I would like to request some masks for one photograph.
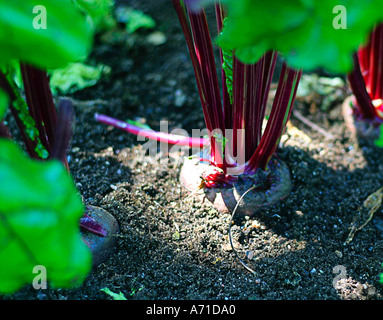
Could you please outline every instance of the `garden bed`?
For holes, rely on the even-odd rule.
[[[383,185],[382,149],[378,149],[371,141],[359,141],[351,135],[343,120],[341,106],[343,101],[351,93],[345,88],[337,88],[329,104],[328,97],[314,91],[297,98],[291,120],[276,155],[289,166],[293,185],[292,194],[276,205],[261,210],[253,216],[234,219],[232,230],[234,248],[255,274],[248,272],[237,259],[230,245],[228,231],[231,215],[219,213],[206,202],[202,203],[181,187],[179,176],[183,153],[157,153],[156,157],[145,156],[136,137],[94,121],[94,114],[98,112],[124,120],[138,117],[152,128],[158,130],[161,120],[169,121],[169,132],[178,127],[188,131],[205,128],[193,71],[182,32],[171,2],[162,0],[147,4],[143,1],[125,1],[148,14],[157,21],[156,31],[162,32],[166,40],[162,45],[147,41],[149,33],[142,32],[133,43],[123,42],[110,43],[98,39],[89,61],[94,64],[103,63],[111,67],[111,74],[103,78],[97,85],[74,94],[76,120],[74,134],[68,156],[71,173],[85,203],[102,207],[108,211],[118,220],[120,227],[116,248],[110,259],[96,267],[80,288],[69,290],[37,290],[27,286],[14,295],[2,297],[6,299],[74,300],[111,299],[102,289],[107,288],[114,292],[122,292],[127,299],[372,299],[382,299],[383,289],[378,277],[383,270],[383,221],[381,208],[376,212],[372,220],[345,246],[353,219],[366,198]],[[325,134],[306,123],[302,119],[310,120],[325,130]]]

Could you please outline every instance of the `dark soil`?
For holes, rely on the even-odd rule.
[[[291,195],[276,205],[262,210],[253,216],[234,219],[232,230],[234,246],[238,254],[255,273],[247,271],[235,256],[229,243],[228,230],[231,215],[218,213],[207,203],[201,203],[181,187],[179,180],[182,154],[171,152],[171,161],[165,162],[169,155],[160,152],[154,157],[143,154],[142,143],[134,136],[94,121],[95,112],[111,115],[121,120],[143,118],[151,128],[159,130],[161,120],[169,121],[169,132],[178,127],[188,131],[205,128],[193,71],[182,32],[170,1],[143,1],[133,0],[126,3],[152,16],[157,22],[156,30],[164,33],[167,41],[159,46],[146,42],[147,31],[142,31],[128,41],[114,43],[97,41],[89,63],[103,63],[112,67],[112,73],[92,87],[71,95],[75,102],[76,123],[72,144],[68,154],[71,173],[85,203],[102,207],[108,211],[118,220],[121,230],[117,240],[117,247],[110,259],[96,267],[80,288],[68,290],[60,289],[33,290],[32,286],[27,286],[13,295],[2,297],[8,299],[59,300],[111,300],[110,296],[99,290],[106,287],[117,293],[122,292],[127,299],[198,299],[240,299],[326,300],[349,299],[382,299],[383,288],[379,281],[383,260],[382,209],[378,210],[371,221],[357,233],[349,244],[345,244],[352,222],[364,200],[383,185],[383,150],[377,148],[370,142],[357,141],[346,127],[342,118],[340,106],[349,93],[346,88],[338,90],[337,96],[323,109],[323,101],[327,98],[314,92],[296,101],[295,110],[325,130],[327,135],[304,123],[293,113],[277,154],[290,168],[293,185]]]

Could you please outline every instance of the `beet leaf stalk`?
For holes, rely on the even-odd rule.
[[[49,78],[45,71],[39,69],[21,62],[20,67],[24,86],[24,90],[29,113],[34,121],[39,134],[39,139],[49,154],[51,153],[55,138],[54,133],[57,122],[57,115],[53,98],[49,84]]]
[[[353,111],[354,115],[357,120],[366,120],[379,125],[383,120],[383,24],[378,24],[370,34],[367,44],[359,48],[359,50],[354,55],[354,70],[348,74],[348,78],[355,102]]]
[[[187,146],[191,148],[201,148],[205,147],[209,145],[209,140],[205,138],[199,138],[187,137],[180,135],[176,135],[163,132],[156,131],[149,129],[143,129],[143,128],[114,118],[103,114],[95,113],[95,120],[100,122],[117,128],[132,134],[139,136],[147,137],[147,138],[172,145],[178,145]]]

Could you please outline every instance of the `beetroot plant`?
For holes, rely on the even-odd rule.
[[[47,271],[49,283],[56,287],[69,287],[81,283],[90,270],[92,259],[88,238],[82,239],[80,232],[80,225],[98,236],[106,236],[105,227],[89,217],[69,173],[66,152],[70,141],[73,112],[70,100],[61,100],[58,105],[58,114],[49,85],[49,78],[46,70],[59,67],[86,58],[92,44],[92,36],[95,29],[93,22],[81,5],[82,0],[44,1],[25,0],[0,4],[0,47],[1,69],[0,76],[0,113],[1,117],[0,132],[0,175],[2,183],[0,189],[0,293],[12,293],[27,283],[31,283],[35,276],[33,272],[35,266],[44,267]],[[12,137],[4,120],[8,109],[16,122],[25,150],[20,149]],[[21,72],[22,83],[19,88],[14,79],[16,70]]]
[[[349,99],[344,105],[346,120],[351,124],[354,131],[363,136],[374,135],[374,139],[379,133],[379,126],[381,122],[381,92],[381,39],[382,27],[378,24],[383,21],[383,15],[380,9],[383,4],[382,0],[373,0],[362,2],[356,0],[292,1],[277,0],[270,3],[245,0],[223,0],[227,7],[230,20],[219,40],[221,44],[235,48],[237,57],[242,61],[247,63],[256,61],[269,50],[276,50],[284,56],[288,65],[297,68],[301,68],[305,71],[316,71],[319,67],[331,73],[342,74],[347,74],[354,96],[351,108]],[[201,3],[212,2],[208,1],[187,0],[192,5],[199,8]]]
[[[215,58],[214,44],[211,38],[206,16],[204,10],[194,11],[183,1],[174,0],[173,4],[178,16],[186,41],[194,71],[207,131],[208,138],[180,137],[153,131],[148,131],[103,115],[96,115],[96,119],[135,134],[144,134],[149,138],[174,144],[182,144],[203,149],[199,153],[185,159],[180,178],[183,185],[192,192],[203,189],[206,196],[213,202],[215,207],[222,211],[232,211],[238,200],[249,188],[254,189],[242,201],[237,210],[243,214],[250,214],[263,206],[272,204],[287,196],[291,188],[290,174],[286,165],[276,157],[275,153],[291,112],[301,72],[291,68],[283,62],[273,103],[268,111],[268,99],[274,72],[278,57],[278,52],[271,50],[264,54],[256,63],[248,64],[241,62],[230,48],[222,46],[218,49],[220,58],[221,80],[219,80]],[[227,22],[224,7],[220,4],[216,4],[217,30],[219,34]],[[266,116],[268,119],[267,124],[263,127]]]
[[[381,4],[381,0],[371,0],[368,4],[354,0],[344,1],[340,4],[334,0],[318,2],[297,0],[288,2],[281,0],[270,2],[243,0],[224,0],[217,2],[210,0],[174,0],[173,3],[183,31],[193,67],[208,135],[208,147],[191,159],[186,159],[181,174],[181,181],[191,192],[203,188],[205,195],[221,210],[231,210],[245,190],[254,189],[243,200],[240,209],[245,213],[251,213],[258,207],[274,203],[288,194],[290,189],[288,169],[275,155],[278,143],[288,121],[302,70],[311,71],[321,68],[337,73],[350,73],[353,67],[352,55],[376,22],[383,18],[383,14],[375,8]],[[214,48],[209,31],[203,4],[215,3],[219,50],[221,75],[217,75]],[[272,79],[278,55],[281,59],[282,66],[274,99],[268,109],[267,104]],[[151,130],[149,137],[161,141],[179,142],[190,146],[207,144],[197,140],[173,138]],[[116,126],[133,133],[140,132],[139,128],[102,115],[95,115],[98,120]],[[263,126],[266,117],[267,123]]]
[[[237,210],[244,214],[252,214],[257,208],[275,203],[289,194],[291,187],[289,171],[285,164],[274,155],[291,113],[300,77],[301,71],[290,68],[283,62],[274,99],[268,111],[267,109],[270,90],[278,54],[276,51],[268,51],[255,63],[247,64],[240,61],[229,47],[222,46],[219,48],[222,90],[220,89],[214,56],[213,45],[208,27],[205,10],[194,11],[182,1],[174,0],[173,2],[184,34],[194,70],[206,125],[210,140],[210,147],[195,158],[187,159],[181,171],[181,181],[191,192],[202,186],[207,197],[220,211],[232,211],[240,198],[250,188],[254,189],[243,198]],[[226,20],[225,8],[219,2],[215,8],[218,33],[222,32],[224,24],[230,24],[230,20]],[[262,126],[269,110],[267,124]]]
[[[57,114],[56,107],[50,87],[48,75],[46,71],[27,64],[21,63],[20,68],[25,99],[22,96],[20,90],[12,79],[12,72],[8,70],[7,74],[0,73],[0,86],[7,94],[10,100],[9,108],[18,128],[26,150],[29,156],[33,159],[43,161],[50,159],[56,159],[60,161],[69,173],[69,168],[67,160],[67,150],[69,146],[72,135],[73,113],[73,106],[71,100],[67,99],[60,99]],[[92,218],[84,212],[84,216],[80,220],[80,225],[83,229],[103,237],[107,236],[107,231]],[[6,126],[2,122],[2,130],[1,135],[5,138],[12,138],[10,133]]]

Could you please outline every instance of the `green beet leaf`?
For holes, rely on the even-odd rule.
[[[92,66],[81,63],[71,63],[66,66],[67,67],[56,69],[51,72],[50,85],[53,94],[62,93],[72,93],[90,86],[94,85],[98,82],[102,75],[110,72],[110,67],[101,64],[97,66]]]
[[[359,46],[365,42],[375,23],[383,20],[383,0],[369,0],[365,1],[353,0],[294,0],[288,1],[282,0],[264,1],[242,0],[223,0],[228,9],[228,21],[219,40],[221,45],[235,49],[238,58],[246,63],[254,63],[268,50],[276,50],[283,54],[291,67],[303,69],[309,71],[321,67],[329,71],[338,73],[349,72],[352,68],[352,54]],[[343,7],[335,7],[339,5]]]
[[[103,289],[99,289],[104,292],[113,298],[113,300],[127,300],[123,293],[120,292],[119,294],[116,293],[111,291],[109,288],[101,288]]]
[[[79,230],[79,220],[83,213],[83,204],[75,188],[72,180],[64,167],[59,161],[53,160],[42,162],[30,159],[12,142],[0,138],[0,262],[0,293],[12,293],[27,284],[32,285],[33,281],[36,276],[33,272],[33,268],[38,265],[45,267],[47,272],[47,280],[52,286],[61,288],[72,287],[79,284],[83,281],[90,270],[92,257],[90,251],[81,238]]]
[[[149,16],[138,10],[133,9],[132,7],[124,6],[119,6],[116,10],[116,16],[118,22],[126,24],[126,30],[128,33],[132,33],[136,32],[139,28],[147,29],[151,29],[156,26],[156,22]]]
[[[116,25],[116,21],[113,15],[114,4],[114,0],[75,0],[76,4],[78,4],[91,19],[93,23],[96,32],[101,32],[112,28]]]
[[[0,60],[3,62],[13,59],[17,59],[44,69],[64,66],[69,62],[85,59],[91,49],[93,28],[78,7],[70,0],[16,0],[10,1],[0,0]]]

